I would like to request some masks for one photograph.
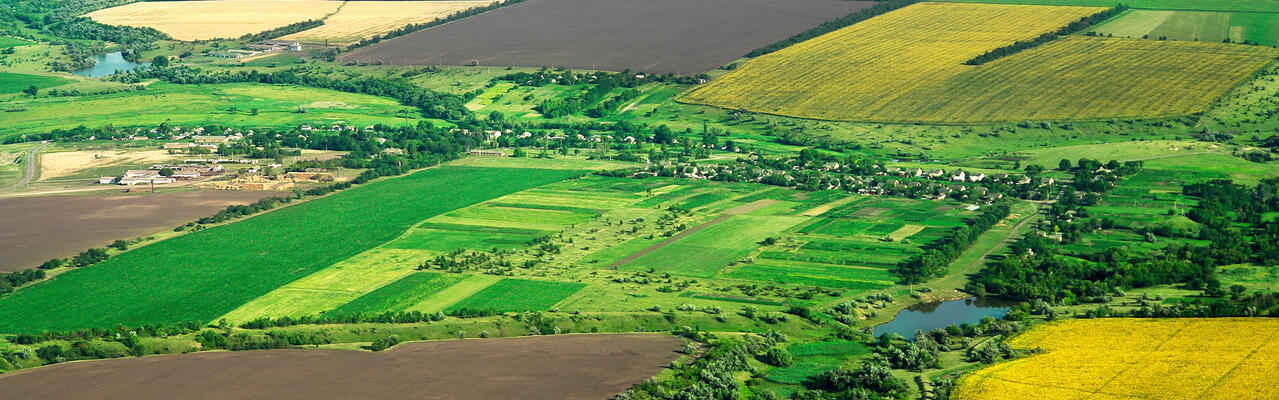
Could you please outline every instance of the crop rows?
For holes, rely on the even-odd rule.
[[[750,61],[734,71],[685,94],[680,101],[812,119],[900,122],[964,123],[1036,120],[1079,120],[1121,117],[1155,117],[1181,115],[1204,111],[1210,103],[1279,55],[1275,49],[1241,45],[1072,36],[979,66],[962,65],[964,61],[992,49],[1048,32],[1102,9],[1086,7],[1028,6],[978,4],[919,3]]]

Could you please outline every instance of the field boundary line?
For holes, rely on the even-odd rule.
[[[1273,331],[1263,340],[1258,341],[1257,346],[1252,349],[1248,354],[1243,357],[1233,366],[1227,370],[1216,380],[1195,397],[1195,399],[1203,399],[1212,389],[1216,387],[1236,370],[1254,355],[1272,339],[1277,335],[1279,335],[1279,330]]]

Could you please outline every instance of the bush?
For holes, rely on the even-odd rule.
[[[385,338],[379,339],[374,341],[369,348],[370,350],[375,351],[381,351],[394,346],[401,343],[401,339],[396,335],[392,335]]]

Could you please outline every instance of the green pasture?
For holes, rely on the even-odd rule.
[[[0,121],[0,131],[12,133],[35,133],[57,128],[71,128],[81,125],[95,127],[110,123],[116,126],[153,125],[164,123],[183,126],[215,123],[247,127],[295,127],[299,125],[327,126],[337,123],[362,126],[383,123],[392,125],[417,122],[418,111],[387,98],[304,87],[246,84],[180,85],[158,82],[148,85],[145,91],[71,97],[14,98],[0,103],[0,108],[9,110]],[[257,108],[258,114],[252,115],[251,110]]]
[[[1279,3],[1275,9],[1264,13],[1198,11],[1130,10],[1110,21],[1091,29],[1099,34],[1123,37],[1193,41],[1218,42],[1228,40],[1238,43],[1247,43],[1271,46],[1279,43]]]
[[[554,305],[582,289],[587,284],[571,282],[550,281],[507,278],[488,286],[472,295],[452,305],[449,309],[453,310],[464,309],[489,309],[501,312],[522,311],[542,311],[550,309]]]
[[[574,172],[546,170],[439,167],[400,177],[379,181],[221,226],[181,236],[126,252],[92,267],[64,273],[46,283],[36,285],[0,299],[0,332],[26,332],[191,321],[209,321],[281,286],[307,276],[395,238],[415,223],[435,215],[523,189],[571,177]],[[454,187],[466,187],[464,191],[440,190]]]
[[[0,49],[22,46],[28,45],[32,44],[32,42],[22,39],[11,37],[4,36],[0,36]]]
[[[751,263],[732,267],[723,276],[728,278],[787,284],[861,290],[877,289],[891,286],[896,279],[887,269],[856,267],[849,267],[798,261],[782,261],[767,259],[761,259]]]
[[[397,250],[378,247],[353,256],[301,278],[281,286],[240,306],[219,318],[234,322],[242,322],[264,317],[277,317],[284,316],[297,317],[317,314],[335,308],[413,273],[415,269],[431,257],[433,253],[410,250]]]
[[[32,86],[42,90],[48,88],[62,85],[70,82],[70,80],[55,76],[26,74],[0,71],[0,94],[7,93],[15,93],[23,91]]]
[[[420,271],[409,274],[398,280],[374,290],[331,311],[332,314],[344,315],[366,313],[398,312],[406,310],[410,307],[432,296],[465,279],[467,275],[450,274]]]

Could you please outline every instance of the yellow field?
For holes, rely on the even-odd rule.
[[[435,19],[444,17],[455,12],[490,4],[496,0],[481,0],[477,1],[350,1],[337,13],[325,20],[325,25],[317,28],[285,36],[284,39],[316,43],[322,43],[326,39],[332,44],[345,45],[411,24],[429,22]]]
[[[309,0],[220,0],[216,1],[177,1],[139,2],[97,11],[85,15],[96,21],[105,24],[155,28],[179,40],[202,40],[220,38],[233,38],[248,34],[257,33],[305,20],[321,19],[337,10],[343,1]]]
[[[1041,347],[1045,353],[984,368],[962,377],[951,398],[958,400],[1004,400],[1008,399],[1077,400],[1273,399],[1279,376],[1273,373],[1279,370],[1279,319],[1232,319],[1110,319],[1065,321],[1038,327],[1013,339],[1010,344],[1015,348],[1030,349]]]
[[[1080,37],[1069,37],[979,66],[966,66],[963,62],[987,51],[1053,31],[1081,17],[1096,13],[1101,8],[941,3],[919,3],[749,61],[732,72],[682,95],[679,101],[813,119],[900,122],[963,123],[1038,120],[1064,120],[1181,115],[1205,110],[1215,99],[1279,55],[1279,50],[1254,46]]]

